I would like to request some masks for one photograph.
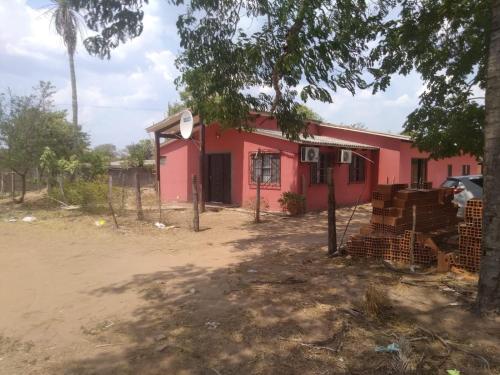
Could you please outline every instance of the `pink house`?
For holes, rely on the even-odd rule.
[[[146,129],[154,133],[157,147],[160,151],[157,155],[157,174],[162,202],[186,202],[192,200],[192,175],[203,176],[203,191],[207,202],[216,202],[244,206],[256,198],[256,177],[261,169],[262,178],[261,197],[268,203],[270,212],[280,210],[278,200],[283,192],[291,191],[305,195],[307,211],[325,210],[327,206],[326,168],[332,165],[337,205],[342,206],[369,201],[374,187],[380,183],[407,183],[432,182],[433,186],[439,186],[448,176],[480,173],[480,166],[474,157],[467,155],[438,160],[428,159],[428,154],[417,151],[408,136],[370,131],[322,123],[309,122],[308,129],[309,137],[301,137],[296,141],[287,140],[276,126],[276,120],[266,114],[255,113],[253,132],[247,132],[230,129],[223,129],[216,123],[205,126],[205,131],[201,133],[197,115],[194,119],[195,126],[191,139],[182,139],[179,134],[179,115],[172,116]],[[301,153],[305,147],[312,147],[314,152],[319,151],[318,162],[301,162]],[[341,150],[352,150],[352,161],[349,165],[338,163]],[[200,150],[200,133],[205,146],[204,159]],[[258,151],[262,157],[262,162],[256,163]],[[204,160],[204,169],[200,170],[200,160]]]

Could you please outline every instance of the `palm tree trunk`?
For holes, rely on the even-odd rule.
[[[76,78],[74,62],[74,54],[69,51],[68,51],[70,70],[71,81],[72,95],[72,105],[73,125],[77,130],[78,126],[78,108],[77,95]]]
[[[488,59],[487,84],[485,98],[486,117],[485,126],[484,184],[483,207],[484,212],[483,223],[483,253],[480,274],[477,302],[477,306],[480,312],[492,311],[500,308],[500,0],[494,0],[492,6],[492,25]]]

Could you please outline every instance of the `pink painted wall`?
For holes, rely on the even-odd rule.
[[[452,165],[452,176],[462,175],[462,165],[470,164],[470,174],[481,174],[481,168],[476,159],[470,155],[463,155],[450,158],[435,160],[429,159],[427,165],[427,180],[433,183],[433,187],[438,187],[447,177],[447,169],[448,165]],[[426,158],[430,155],[424,152],[420,152],[417,148],[413,147],[411,143],[407,142],[403,142],[401,148],[400,183],[411,183],[411,158]]]
[[[281,153],[281,186],[262,186],[261,195],[267,202],[271,211],[280,211],[278,200],[283,192],[288,191],[302,193],[302,175],[307,185],[306,199],[308,211],[323,210],[327,208],[327,186],[323,184],[310,184],[310,165],[300,162],[298,144],[253,133],[241,132],[233,129],[225,130],[214,124],[206,128],[206,154],[229,153],[231,157],[231,199],[233,204],[245,206],[256,196],[255,186],[250,183],[250,155],[257,151]],[[311,124],[309,130],[311,134],[328,136],[379,147],[379,150],[359,151],[376,163],[366,162],[365,184],[349,184],[349,165],[334,166],[335,192],[338,206],[353,205],[359,198],[361,203],[369,201],[374,187],[378,183],[394,182],[409,183],[411,172],[411,158],[416,157],[424,158],[429,156],[411,147],[411,143],[398,139],[344,129],[324,127]],[[192,195],[191,186],[191,178],[193,174],[199,174],[198,132],[194,134],[196,141],[177,140],[161,147],[161,155],[167,156],[166,164],[160,167],[162,192],[162,201],[189,201]],[[435,186],[439,186],[447,176],[447,164],[453,164],[453,174],[459,175],[463,164],[471,164],[471,174],[480,173],[479,166],[473,157],[462,156],[436,161],[432,160],[428,161],[428,178]],[[256,119],[256,127],[277,130],[276,120],[262,117]],[[321,148],[321,152],[331,152],[332,148]]]
[[[160,166],[160,175],[161,197],[162,201],[178,201],[183,202],[188,201],[189,192],[188,175],[189,171],[188,158],[188,145],[189,141],[181,140],[176,140],[165,145],[160,148],[160,152],[161,156],[166,156],[165,164]]]
[[[359,197],[359,202],[363,203],[370,200],[375,181],[376,167],[367,161],[365,164],[365,179],[364,183],[349,183],[349,166],[345,164],[341,166],[337,164],[333,166],[333,174],[337,206],[347,206],[355,204]],[[304,175],[306,179],[307,183],[306,205],[308,211],[317,211],[327,209],[327,196],[328,188],[326,184],[311,184],[310,167],[309,163],[299,163],[299,175]],[[360,151],[359,153],[371,159],[376,158],[376,152],[372,151]],[[320,152],[335,152],[337,151],[325,147],[321,147]],[[299,185],[298,192],[302,192]]]

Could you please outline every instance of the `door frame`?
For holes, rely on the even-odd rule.
[[[228,151],[224,152],[209,152],[205,154],[206,160],[205,164],[206,188],[207,202],[213,202],[211,195],[211,181],[210,179],[211,175],[210,160],[210,156],[217,155],[229,155],[229,180],[228,178],[229,186],[229,202],[219,202],[226,204],[232,204],[232,175],[233,177],[232,168],[232,153]]]
[[[410,179],[411,183],[425,183],[428,178],[428,158],[411,158],[410,173]],[[423,179],[424,177],[424,181],[413,181],[413,171],[414,161],[416,161],[417,174],[418,176],[419,172],[423,170],[424,174]],[[422,161],[423,167],[420,164]]]

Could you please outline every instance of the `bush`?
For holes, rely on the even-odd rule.
[[[64,196],[63,198],[59,188],[55,187],[51,190],[51,194],[54,198],[64,202],[70,205],[78,205],[87,210],[95,209],[101,206],[107,205],[108,184],[101,180],[87,181],[66,182],[63,186],[64,192]]]
[[[283,211],[287,212],[293,216],[305,213],[305,197],[299,194],[291,192],[283,192],[281,197],[278,201]]]

